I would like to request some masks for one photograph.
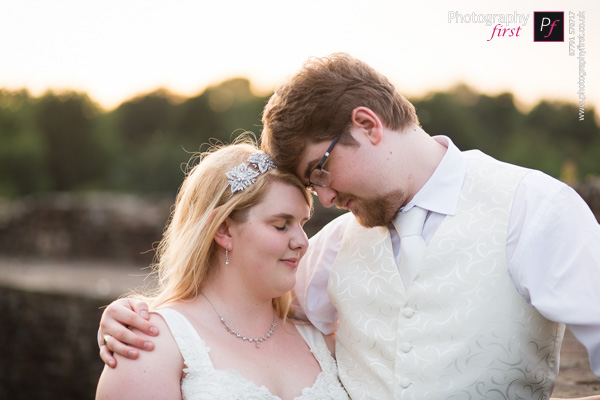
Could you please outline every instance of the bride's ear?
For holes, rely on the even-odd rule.
[[[232,249],[232,237],[230,231],[230,227],[231,221],[228,217],[219,227],[216,232],[214,238],[215,242],[224,249],[228,248],[230,252]]]

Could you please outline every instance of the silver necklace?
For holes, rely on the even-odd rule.
[[[203,293],[200,293],[209,303],[219,318],[221,322],[224,326],[226,330],[238,338],[251,343],[255,343],[256,347],[258,348],[260,347],[260,343],[268,339],[272,334],[277,324],[275,321],[275,314],[273,314],[273,321],[271,325],[270,329],[266,334],[261,337],[257,338],[251,338],[243,335],[239,333],[229,326],[225,319],[221,316],[212,303]]]

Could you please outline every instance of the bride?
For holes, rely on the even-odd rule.
[[[296,268],[309,243],[302,226],[310,217],[312,198],[303,184],[294,176],[276,169],[270,159],[252,144],[235,144],[207,154],[189,173],[178,194],[172,217],[158,248],[157,272],[160,286],[142,298],[150,303],[151,321],[163,334],[152,338],[156,346],[153,352],[145,352],[135,361],[117,355],[117,368],[105,367],[98,384],[96,399],[230,399],[348,399],[347,395],[337,377],[337,367],[331,354],[333,343],[327,343],[321,333],[307,323],[292,320],[291,291],[295,283]],[[137,335],[150,339],[140,330]]]

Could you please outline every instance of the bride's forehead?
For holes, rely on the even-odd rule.
[[[305,211],[310,208],[304,195],[298,187],[290,183],[278,181],[271,184],[260,201],[251,207],[264,213],[277,214],[285,213],[297,217],[304,217]]]

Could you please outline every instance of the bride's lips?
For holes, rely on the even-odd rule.
[[[292,268],[297,268],[298,264],[298,259],[296,258],[289,258],[287,259],[281,259],[280,261],[288,266]]]

